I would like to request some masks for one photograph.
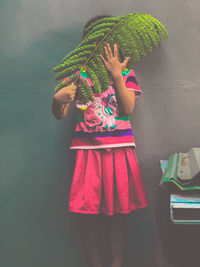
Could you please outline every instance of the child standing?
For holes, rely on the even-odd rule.
[[[124,249],[124,245],[127,235],[128,224],[127,216],[130,212],[147,206],[148,202],[142,178],[135,151],[136,147],[129,118],[135,106],[135,98],[141,95],[142,91],[139,86],[136,80],[134,70],[127,70],[126,66],[130,58],[126,58],[121,64],[118,59],[118,48],[115,42],[113,54],[109,44],[105,44],[105,57],[100,54],[101,59],[111,76],[110,88],[100,94],[94,93],[95,101],[89,101],[85,106],[80,100],[75,98],[76,94],[76,84],[72,83],[70,86],[64,87],[54,95],[52,105],[52,112],[57,119],[63,119],[67,114],[70,104],[75,100],[77,115],[77,120],[74,134],[70,144],[70,149],[74,149],[75,153],[75,164],[69,198],[69,211],[82,217],[81,228],[84,241],[84,247],[88,258],[88,262],[91,267],[103,267],[100,256],[100,247],[101,227],[99,217],[101,214],[108,215],[111,245],[111,254],[112,258],[111,267],[122,267]],[[93,89],[93,85],[87,74],[87,68],[86,71],[77,72],[83,80],[85,78]],[[96,16],[86,24],[85,28],[91,23],[100,18],[105,17],[111,17],[110,15]]]

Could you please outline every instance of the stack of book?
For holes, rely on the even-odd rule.
[[[184,193],[178,194],[170,194],[170,217],[173,222],[177,224],[200,224],[200,194],[188,194]]]
[[[200,224],[200,148],[191,148],[188,153],[183,153],[181,152],[172,154],[168,160],[160,160],[160,166],[162,170],[163,174],[159,186],[163,187],[170,192],[170,217],[173,222],[177,224]]]
[[[169,187],[172,191],[172,189],[177,190],[175,189],[184,190],[189,190],[200,189],[200,148],[191,148],[189,152],[187,153],[183,153],[181,152],[172,154],[169,159],[170,160],[160,160],[160,165],[163,172],[163,175],[160,184],[160,186]]]

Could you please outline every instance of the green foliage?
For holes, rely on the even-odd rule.
[[[87,72],[88,77],[90,78],[94,86],[94,92],[99,93],[108,89],[110,85],[110,76],[102,60],[99,55],[100,53],[105,57],[104,45],[108,42],[113,52],[113,46],[116,42],[118,46],[119,56],[120,63],[127,57],[131,57],[127,64],[127,68],[130,70],[134,63],[141,61],[141,56],[145,56],[147,53],[152,51],[152,44],[157,47],[162,40],[160,37],[164,39],[169,37],[166,29],[163,24],[149,14],[137,13],[129,13],[131,14],[121,16],[101,18],[89,25],[85,30],[85,35],[83,39],[76,49],[75,49],[62,59],[61,63],[53,69],[57,73],[54,79],[59,80],[68,77],[70,80],[66,83],[60,82],[54,89],[55,91],[59,90],[64,86],[71,84],[71,81],[79,81],[77,84],[77,90],[80,97],[83,102],[86,103],[90,100],[94,101],[94,95],[92,90],[87,81],[83,76],[83,72]],[[80,74],[76,74],[77,70],[79,70]]]

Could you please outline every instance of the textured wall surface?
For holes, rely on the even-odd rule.
[[[165,267],[167,263],[162,257],[155,220],[155,200],[156,190],[162,174],[159,165],[159,159],[168,159],[171,154],[178,151],[186,152],[192,147],[198,147],[200,126],[199,121],[199,107],[200,99],[199,90],[200,80],[199,76],[200,60],[199,54],[200,40],[200,2],[196,0],[153,0],[96,1],[32,0],[0,0],[0,31],[1,35],[0,54],[1,89],[0,108],[1,119],[0,138],[1,152],[0,156],[1,172],[0,188],[1,204],[1,267],[79,266],[83,257],[79,242],[71,233],[70,216],[65,210],[72,173],[73,160],[72,153],[68,148],[74,127],[74,113],[72,107],[67,118],[61,121],[55,119],[51,111],[51,101],[54,93],[53,89],[56,84],[52,68],[59,63],[62,58],[79,44],[83,26],[92,16],[111,13],[113,16],[136,12],[148,13],[160,20],[168,30],[170,38],[135,66],[136,77],[143,91],[143,96],[137,99],[135,109],[131,117],[138,159],[150,203],[148,208],[133,214],[128,249],[129,253],[127,265],[134,266],[154,266]]]

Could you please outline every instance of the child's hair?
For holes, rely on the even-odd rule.
[[[84,38],[85,34],[85,29],[92,23],[99,19],[106,17],[114,17],[111,15],[99,15],[101,16],[96,16],[91,18],[85,25],[83,31],[82,37],[81,38],[81,42],[83,38]]]

